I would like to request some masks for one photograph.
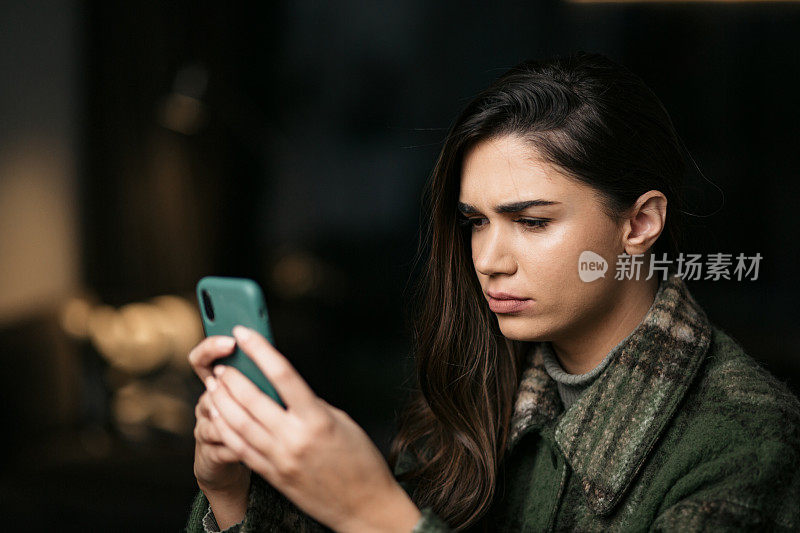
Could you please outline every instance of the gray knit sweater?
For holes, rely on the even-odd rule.
[[[581,374],[570,374],[565,371],[560,364],[550,342],[544,342],[540,347],[542,352],[544,367],[549,376],[556,382],[560,399],[564,405],[565,410],[569,408],[578,398],[581,394],[602,372],[606,367],[614,354],[614,350],[610,351],[600,363],[588,372]]]

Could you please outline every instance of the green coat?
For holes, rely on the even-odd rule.
[[[710,323],[680,277],[673,276],[662,282],[652,307],[634,331],[618,345],[607,368],[565,413],[554,382],[545,371],[538,343],[532,345],[517,395],[511,429],[509,454],[504,462],[505,489],[496,496],[489,514],[498,531],[641,531],[756,530],[800,531],[800,403],[787,387],[758,365],[732,338]],[[325,531],[255,474],[243,531]],[[449,531],[447,525],[429,509],[423,509],[423,517],[413,531],[417,533]],[[200,492],[191,511],[187,532],[203,532],[200,520],[209,505]]]

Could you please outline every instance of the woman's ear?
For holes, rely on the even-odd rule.
[[[641,195],[629,211],[624,223],[622,239],[626,254],[632,255],[644,254],[651,248],[663,230],[666,221],[667,199],[664,194],[656,190],[651,190]]]

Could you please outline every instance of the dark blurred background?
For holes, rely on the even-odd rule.
[[[245,7],[216,2],[2,2],[0,9],[0,353],[3,367],[0,420],[0,514],[6,523],[33,530],[60,523],[68,529],[177,531],[184,523],[196,486],[192,471],[194,404],[203,387],[189,370],[185,355],[203,336],[192,290],[199,277],[209,274],[252,277],[264,286],[278,348],[288,356],[319,395],[348,412],[386,453],[411,370],[408,301],[418,235],[420,194],[450,122],[469,98],[520,60],[582,49],[601,52],[633,69],[660,96],[698,167],[689,179],[693,200],[687,252],[763,255],[757,281],[689,281],[690,289],[715,322],[796,392],[800,381],[797,299],[799,162],[797,81],[800,73],[800,6],[793,3],[713,3],[426,2],[310,2],[302,0]]]

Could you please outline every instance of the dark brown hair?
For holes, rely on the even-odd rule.
[[[485,139],[512,133],[528,141],[548,163],[600,192],[609,216],[619,218],[646,190],[657,189],[666,195],[669,208],[664,230],[652,250],[676,255],[680,248],[681,186],[686,168],[675,129],[661,102],[637,75],[602,55],[580,51],[563,57],[524,62],[505,73],[467,105],[449,130],[425,191],[423,215],[427,219],[420,243],[420,254],[427,255],[416,292],[418,304],[413,310],[417,388],[399,421],[399,431],[392,444],[389,461],[419,507],[430,507],[454,529],[464,529],[477,523],[490,507],[495,494],[526,343],[506,339],[500,331],[495,315],[488,308],[472,265],[469,235],[458,224],[457,206],[463,157],[469,149]]]

